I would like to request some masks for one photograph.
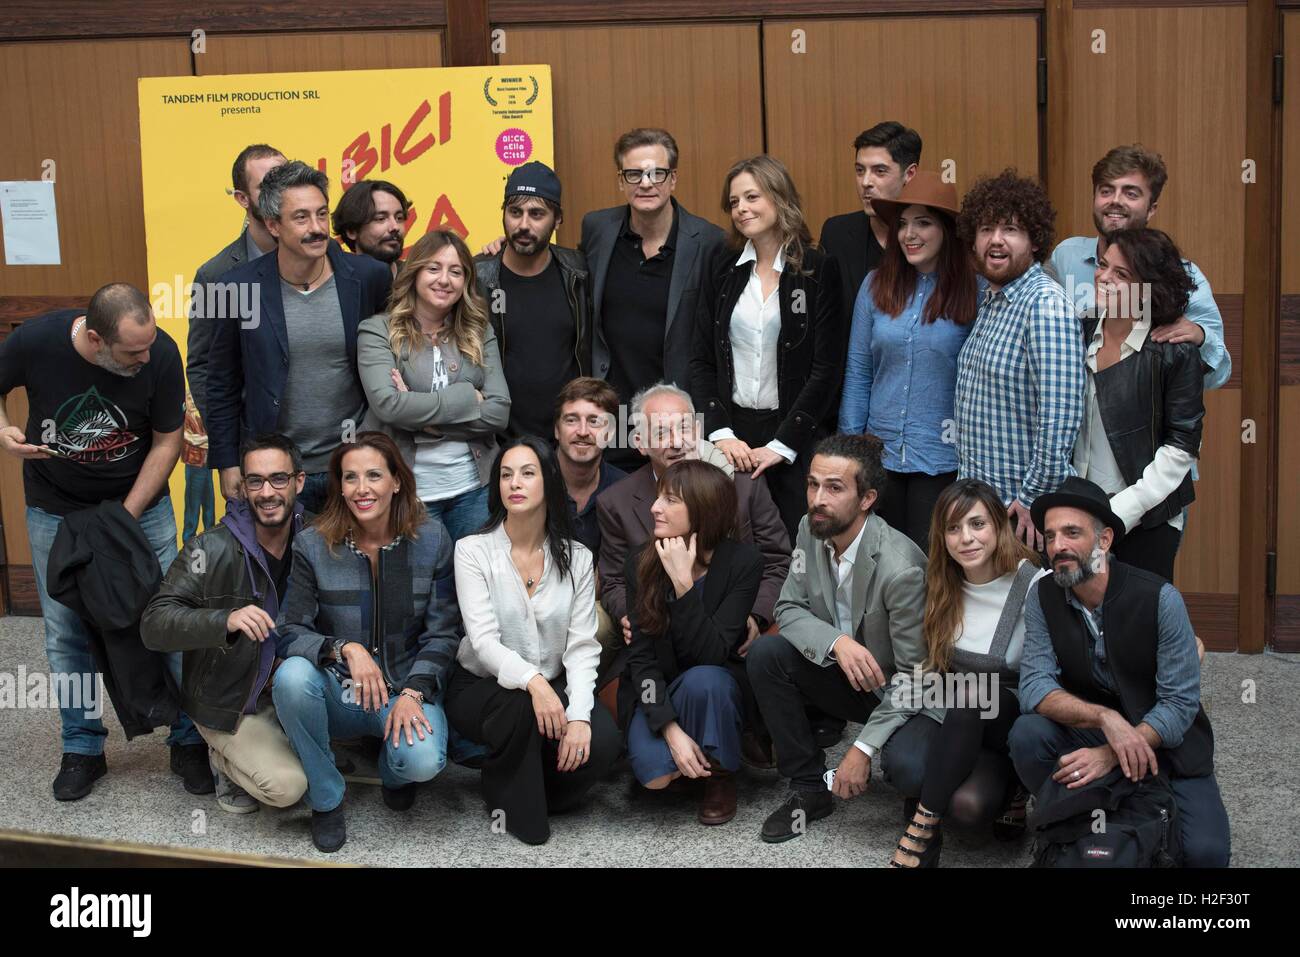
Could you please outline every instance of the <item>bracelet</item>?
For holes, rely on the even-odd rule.
[[[422,692],[412,688],[405,688],[399,693],[403,696],[410,698],[415,701],[418,705],[422,706],[424,702],[424,696]]]

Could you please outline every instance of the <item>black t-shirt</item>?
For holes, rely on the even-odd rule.
[[[182,361],[174,340],[160,328],[150,351],[150,361],[133,377],[120,376],[89,362],[76,351],[70,336],[74,320],[84,312],[65,309],[23,322],[0,343],[0,395],[25,386],[30,407],[25,432],[27,442],[66,452],[71,457],[24,461],[23,473],[27,504],[59,516],[108,501],[120,501],[128,495],[152,445],[153,432],[172,433],[183,426],[185,389]],[[168,491],[165,484],[150,506]]]
[[[510,424],[512,431],[536,435],[548,441],[553,437],[553,403],[562,386],[580,374],[576,353],[576,324],[557,263],[552,255],[549,265],[538,276],[526,277],[513,273],[502,263],[500,270],[500,286],[505,296],[503,368],[511,398]]]
[[[675,211],[673,226],[663,246],[653,257],[645,258],[641,237],[633,231],[626,213],[623,227],[614,245],[602,294],[601,319],[610,352],[610,366],[607,379],[617,392],[621,403],[628,404],[636,392],[664,378],[664,340],[674,252],[677,240],[677,217]]]
[[[262,553],[275,588],[279,605],[283,605],[284,597],[292,564],[293,531],[291,526],[290,534],[281,557],[277,559],[269,550],[262,548]]]

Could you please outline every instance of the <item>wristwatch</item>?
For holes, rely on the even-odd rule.
[[[349,642],[345,639],[336,639],[332,645],[332,649],[335,660],[341,662],[343,661],[342,650],[344,645]]]

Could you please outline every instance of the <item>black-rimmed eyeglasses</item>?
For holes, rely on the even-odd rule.
[[[254,475],[248,475],[243,478],[243,483],[247,491],[254,492],[261,490],[267,482],[275,489],[284,489],[294,474],[283,472],[278,472],[268,476]]]
[[[674,170],[654,167],[644,169],[621,169],[620,175],[624,182],[630,185],[638,185],[642,183],[648,178],[654,185],[663,184]]]

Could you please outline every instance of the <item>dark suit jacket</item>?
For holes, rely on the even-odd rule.
[[[854,303],[859,290],[867,274],[879,265],[883,251],[870,227],[870,220],[864,211],[860,211],[834,216],[827,219],[822,228],[818,245],[839,264],[844,308],[846,337]]]
[[[602,492],[597,502],[597,513],[601,534],[601,546],[598,566],[601,603],[616,623],[627,613],[628,603],[624,560],[653,536],[653,521],[649,510],[656,497],[656,485],[652,464],[647,464]],[[739,503],[737,535],[738,541],[757,546],[761,553],[764,567],[761,582],[750,612],[759,618],[760,629],[764,629],[774,620],[775,606],[790,566],[790,546],[787,532],[764,479],[754,480],[747,472],[733,475]]]
[[[846,356],[850,336],[854,303],[867,274],[879,265],[883,251],[870,227],[870,219],[863,210],[834,216],[827,219],[822,228],[819,245],[839,266],[842,291],[843,335]],[[826,431],[833,433],[838,430],[839,408],[841,393],[837,388],[827,416],[823,421]]]
[[[755,546],[726,539],[717,545],[704,578],[690,591],[678,599],[671,591],[667,602],[668,626],[662,634],[648,634],[640,629],[635,610],[637,589],[636,570],[640,549],[628,554],[625,567],[633,609],[631,614],[632,636],[624,678],[620,683],[618,697],[620,725],[626,727],[638,702],[645,712],[651,730],[657,732],[677,717],[667,693],[667,685],[686,669],[704,664],[738,670],[737,681],[745,687],[744,660],[735,651],[745,639],[750,605],[757,593],[764,559]]]
[[[239,465],[238,450],[243,438],[278,428],[280,399],[286,382],[290,358],[278,268],[278,256],[265,255],[228,273],[222,280],[230,284],[251,284],[260,311],[254,316],[224,315],[215,321],[209,359],[208,405],[209,466],[220,470]],[[350,365],[356,375],[357,337],[360,321],[385,310],[393,278],[388,266],[369,257],[346,254],[334,240],[329,241],[327,254],[332,265],[341,308]],[[240,301],[253,301],[241,292]]]
[[[781,324],[777,355],[779,425],[774,437],[800,455],[808,452],[839,389],[844,370],[847,320],[842,311],[840,274],[836,261],[817,248],[808,246],[804,251],[803,273],[787,267],[780,276],[778,290]],[[731,425],[734,365],[730,332],[733,311],[751,275],[754,263],[735,264],[739,254],[722,258],[701,295],[691,367],[691,392],[696,409],[704,413],[704,436]]]
[[[204,290],[207,284],[215,282],[247,260],[246,225],[235,240],[198,268],[192,281],[197,293],[191,300],[188,320],[186,362],[186,376],[191,394],[202,419],[206,423],[208,415],[207,396],[207,373],[214,318],[206,314],[207,297]]]
[[[708,266],[725,247],[724,232],[714,224],[690,213],[673,199],[678,218],[677,244],[674,249],[668,301],[664,343],[664,380],[688,389],[695,312],[700,284]],[[602,324],[602,298],[609,266],[628,208],[624,205],[588,213],[583,220],[579,247],[586,255],[592,283],[593,323],[593,375],[603,378],[609,376],[610,352]]]

